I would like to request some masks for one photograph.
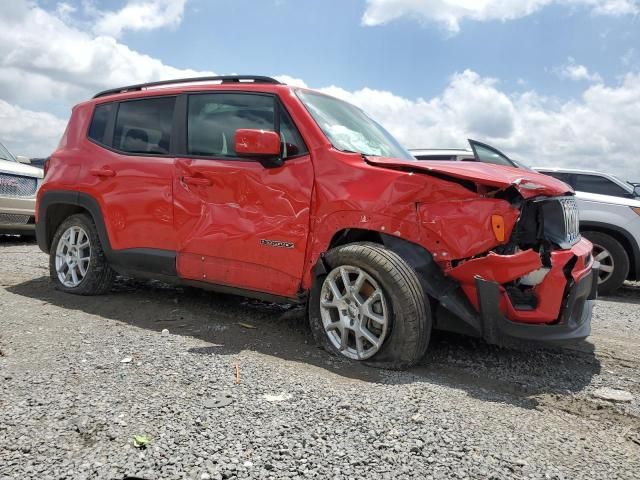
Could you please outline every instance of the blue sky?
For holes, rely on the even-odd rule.
[[[594,16],[588,9],[554,5],[533,15],[512,21],[465,22],[459,34],[452,35],[437,24],[425,24],[406,17],[382,26],[366,27],[360,25],[366,2],[329,0],[317,1],[298,0],[262,1],[247,0],[225,1],[198,0],[187,5],[183,22],[174,30],[127,34],[123,39],[127,45],[162,59],[175,66],[227,72],[254,72],[275,75],[284,73],[303,79],[315,86],[336,84],[350,90],[366,87],[388,90],[406,97],[431,97],[442,91],[452,73],[471,68],[481,75],[499,78],[509,89],[520,90],[533,86],[541,93],[566,97],[579,94],[584,86],[561,78],[551,71],[572,57],[610,81],[629,70],[620,59],[634,46],[640,47],[640,24],[634,16],[614,17]],[[524,86],[518,84],[518,78],[527,81]]]
[[[640,149],[629,140],[640,135],[640,5],[640,0],[348,0],[129,0],[109,1],[75,0],[19,0],[0,6],[0,117],[18,113],[41,121],[43,135],[0,126],[0,140],[31,153],[52,148],[72,105],[100,89],[128,83],[204,73],[250,73],[279,76],[340,96],[361,106],[409,146],[460,147],[468,136],[491,142],[532,163],[598,167],[605,159],[616,172],[640,176],[636,160]]]

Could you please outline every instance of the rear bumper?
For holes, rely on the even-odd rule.
[[[593,305],[593,301],[596,297],[597,281],[597,264],[592,269],[571,287],[561,310],[557,323],[547,324],[518,323],[510,320],[502,313],[499,307],[503,294],[498,284],[494,282],[476,278],[476,285],[483,337],[488,343],[499,344],[504,344],[513,339],[545,342],[560,343],[581,340],[589,336],[591,328],[591,317]]]

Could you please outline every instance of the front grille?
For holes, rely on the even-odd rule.
[[[30,215],[8,214],[4,213],[0,213],[0,225],[23,225],[28,223],[30,219]]]
[[[573,197],[563,197],[557,198],[545,199],[541,201],[542,209],[542,215],[544,230],[544,238],[556,244],[562,248],[568,248],[574,244],[580,239],[579,224],[579,214],[576,202]]]
[[[8,174],[4,173],[0,173],[0,196],[9,197],[29,197],[35,194],[37,186],[37,179],[32,177],[28,177]]]
[[[566,198],[562,198],[560,202],[562,206],[566,239],[567,242],[573,244],[580,238],[579,223],[579,214],[577,205],[575,199],[571,197]]]

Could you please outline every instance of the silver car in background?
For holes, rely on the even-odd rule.
[[[640,280],[640,185],[629,183],[607,173],[587,170],[557,168],[533,167],[537,171],[554,177],[570,185],[576,191],[576,199],[579,209],[581,233],[594,244],[594,257],[600,264],[598,292],[604,295],[612,293],[621,286],[625,280]]]
[[[0,143],[0,234],[35,235],[35,200],[37,190],[42,181],[43,175],[43,170],[29,165],[29,159],[24,157],[16,157]]]

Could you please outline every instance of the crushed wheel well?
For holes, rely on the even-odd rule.
[[[329,246],[329,249],[355,242],[369,242],[383,244],[382,236],[379,232],[369,230],[352,228],[348,228],[339,231],[333,236]]]

